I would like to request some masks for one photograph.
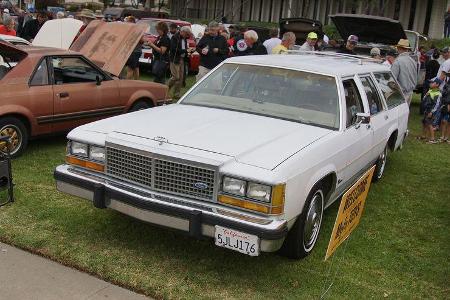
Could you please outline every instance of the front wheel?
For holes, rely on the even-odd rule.
[[[10,136],[9,150],[11,157],[16,157],[20,156],[27,146],[28,142],[28,132],[24,124],[19,119],[12,117],[7,117],[0,119],[0,136]],[[8,146],[6,142],[0,142],[0,151],[6,153],[8,149]]]
[[[303,211],[294,224],[288,234],[280,251],[281,255],[285,256],[289,258],[298,259],[303,258],[310,254],[314,247],[318,238],[322,222],[324,205],[324,192],[322,186],[316,186],[311,191],[305,204]]]
[[[375,171],[373,177],[373,182],[377,182],[377,181],[381,180],[382,176],[383,176],[387,160],[388,151],[388,147],[387,144],[385,148],[383,151],[379,156],[377,160],[376,165]]]

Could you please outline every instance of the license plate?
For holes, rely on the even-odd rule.
[[[257,236],[245,233],[231,229],[219,226],[215,226],[215,245],[233,250],[252,256],[258,256],[260,252],[259,245],[260,247],[259,237]]]

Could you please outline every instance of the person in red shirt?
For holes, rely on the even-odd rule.
[[[16,31],[14,30],[15,26],[15,22],[14,19],[10,18],[9,17],[6,21],[5,19],[4,25],[0,25],[0,34],[8,35],[12,36],[16,36]]]

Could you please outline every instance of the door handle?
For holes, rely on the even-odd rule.
[[[65,98],[69,97],[69,93],[67,92],[62,92],[57,95],[61,98]]]
[[[385,120],[388,120],[389,118],[388,114],[387,116],[386,114],[384,117]]]

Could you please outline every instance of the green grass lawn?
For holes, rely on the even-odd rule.
[[[311,256],[299,261],[286,259],[275,254],[264,254],[254,258],[231,251],[215,247],[212,240],[193,240],[177,232],[154,227],[111,210],[96,209],[87,201],[56,192],[52,174],[55,167],[64,161],[65,137],[41,139],[31,142],[25,154],[13,162],[15,182],[16,202],[0,208],[0,240],[87,272],[109,281],[157,298],[296,299],[319,298],[328,282],[334,278],[334,284],[326,296],[330,298],[427,298],[448,299],[450,282],[450,144],[427,145],[414,139],[420,130],[420,118],[414,105],[410,120],[411,135],[401,151],[390,154],[384,178],[371,188],[360,225],[329,261],[323,261],[338,207],[336,202],[326,213],[318,243]]]

